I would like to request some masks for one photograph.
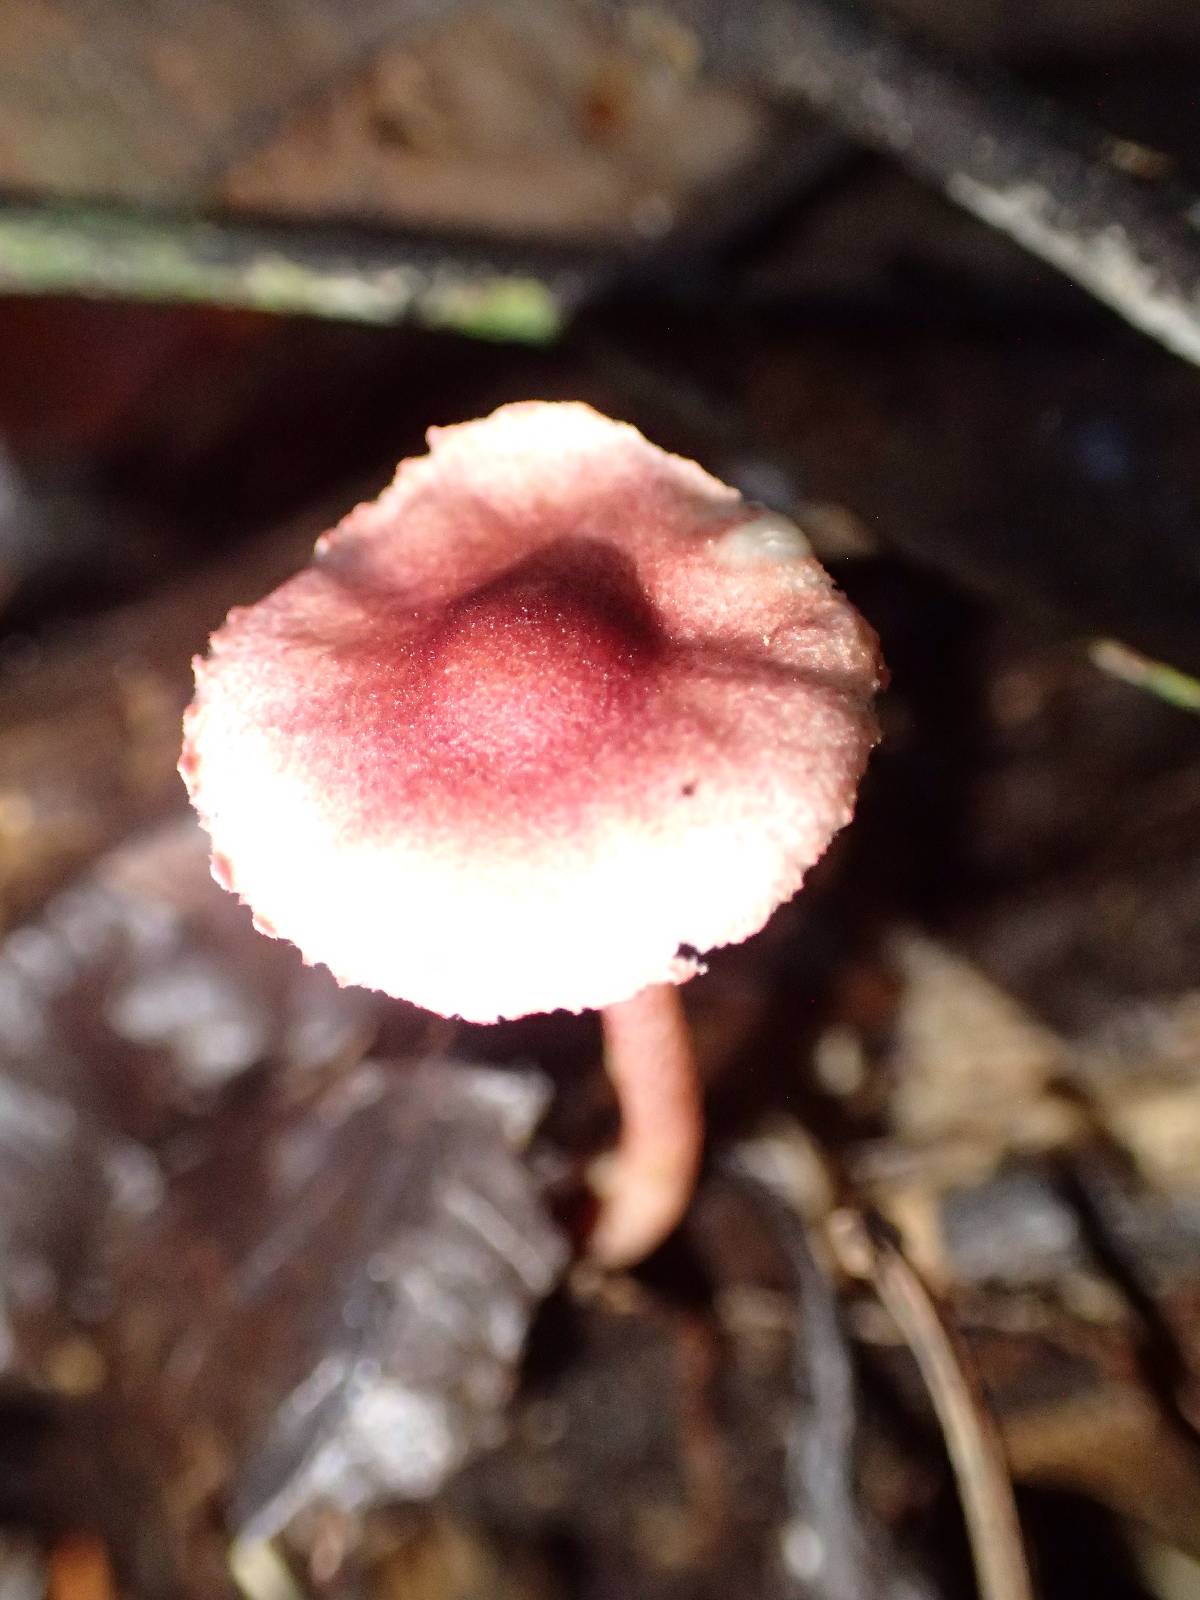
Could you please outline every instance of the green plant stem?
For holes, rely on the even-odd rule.
[[[409,321],[483,338],[542,344],[553,339],[603,269],[599,258],[550,250],[423,239],[330,225],[220,218],[200,219],[119,208],[0,203],[0,294],[62,294],[170,302],[194,302],[379,324]]]

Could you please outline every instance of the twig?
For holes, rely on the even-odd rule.
[[[969,1355],[890,1229],[876,1216],[842,1208],[829,1219],[830,1238],[841,1264],[851,1275],[869,1281],[906,1340],[919,1367],[941,1425],[958,1483],[982,1600],[1032,1600],[1033,1593],[1003,1443]]]
[[[481,337],[538,343],[552,339],[587,292],[605,279],[609,265],[602,255],[440,239],[436,241],[366,229],[230,217],[201,219],[120,208],[0,203],[0,293],[85,295],[159,301],[191,301],[372,323],[411,321]]]
[[[897,158],[911,171],[1063,272],[1130,322],[1181,356],[1200,364],[1200,237],[1195,200],[1154,179],[1133,176],[1117,142],[1087,127],[1050,101],[1033,97],[997,74],[965,69],[881,21],[836,0],[762,0],[730,6],[726,0],[671,0],[671,15],[693,32],[710,67],[780,94],[800,97],[860,141]],[[630,0],[607,0],[620,16]]]
[[[1178,708],[1200,714],[1200,680],[1170,665],[1147,656],[1118,640],[1106,638],[1092,641],[1088,653],[1093,665],[1110,676],[1117,678]]]

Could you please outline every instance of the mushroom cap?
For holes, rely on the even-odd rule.
[[[845,823],[877,729],[869,705],[882,673],[875,636],[813,557],[797,527],[580,403],[519,403],[477,421],[429,430],[429,455],[402,463],[393,484],[319,540],[311,565],[253,606],[232,611],[196,671],[180,769],[213,846],[213,874],[249,904],[262,931],[294,941],[308,962],[326,964],[340,981],[378,989],[440,1013],[483,1022],[548,1010],[602,1007],[699,970],[698,952],[743,939],[761,927]]]

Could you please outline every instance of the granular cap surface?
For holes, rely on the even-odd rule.
[[[833,585],[792,523],[751,505],[693,463],[661,452],[632,428],[576,403],[523,403],[429,435],[430,454],[402,463],[391,486],[321,539],[311,565],[255,605],[233,611],[196,667],[196,697],[186,716],[181,772],[213,844],[214,873],[250,905],[261,929],[288,939],[339,978],[475,1021],[608,1005],[653,984],[690,977],[700,952],[756,932],[848,820],[876,728],[870,705],[882,672],[874,633]]]

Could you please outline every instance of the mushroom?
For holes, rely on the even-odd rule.
[[[758,931],[846,822],[877,729],[869,705],[882,673],[875,635],[830,581],[794,525],[581,403],[507,404],[487,418],[429,432],[429,455],[402,463],[391,486],[319,540],[311,565],[253,606],[232,611],[196,671],[180,769],[212,844],[213,875],[247,902],[261,931],[293,941],[309,963],[325,963],[342,983],[372,987],[444,1015],[485,1022],[557,1009],[600,1009],[622,1132],[590,1248],[604,1263],[633,1263],[662,1241],[685,1212],[703,1148],[700,1092],[677,986],[702,968],[701,953]]]

